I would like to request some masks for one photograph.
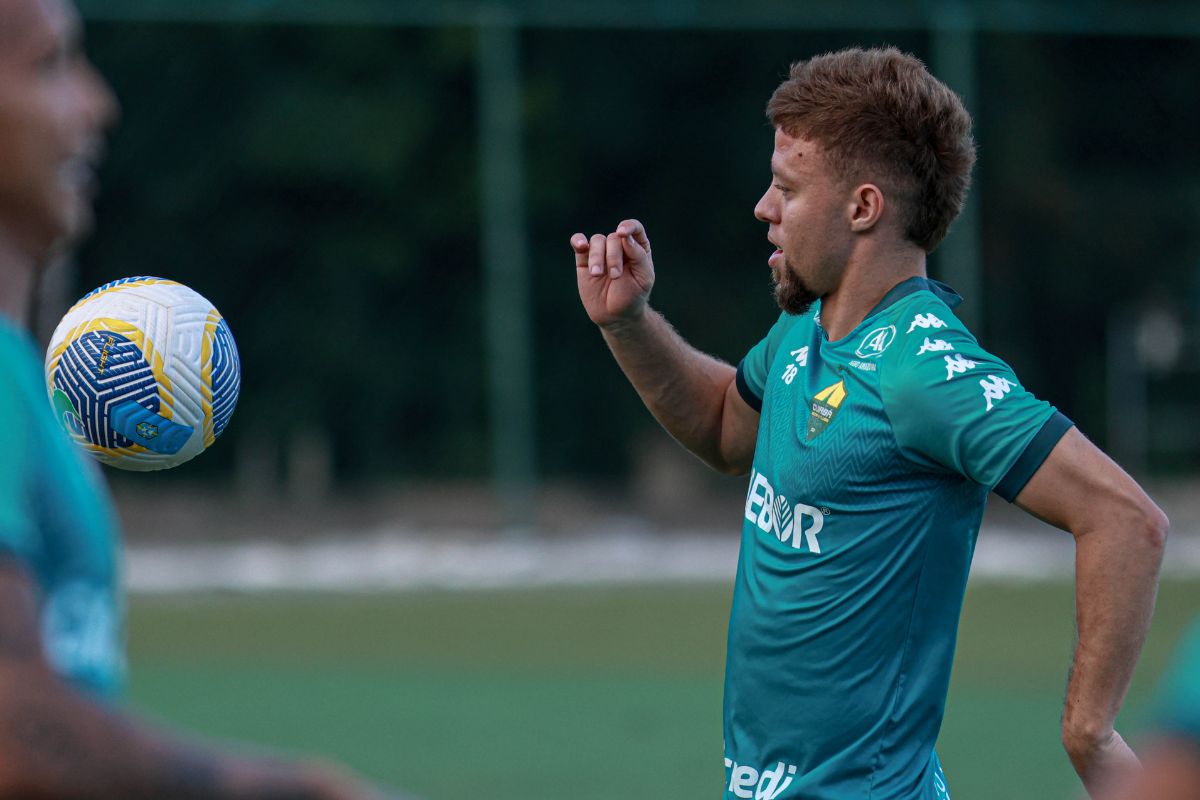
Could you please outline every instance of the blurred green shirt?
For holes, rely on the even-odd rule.
[[[820,324],[820,303],[801,316],[784,315],[738,365],[737,386],[745,401],[762,412],[744,515],[742,541],[730,621],[725,692],[726,798],[830,800],[943,800],[950,795],[933,748],[941,725],[966,580],[987,495],[991,489],[1012,501],[1072,423],[1023,388],[1008,365],[984,351],[952,311],[962,299],[942,284],[915,277],[899,284],[843,339],[831,342]]]
[[[1171,668],[1160,687],[1157,703],[1157,718],[1159,727],[1166,732],[1183,736],[1200,744],[1200,620],[1194,622],[1180,644]]]
[[[42,366],[30,337],[0,314],[0,425],[5,433],[0,434],[0,555],[16,560],[32,576],[40,590],[40,621],[43,645],[51,665],[69,682],[96,695],[112,695],[119,691],[123,679],[122,612],[118,587],[118,534],[111,503],[96,464],[70,440],[56,420],[47,396]]]

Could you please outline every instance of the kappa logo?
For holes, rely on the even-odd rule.
[[[787,365],[781,377],[785,384],[790,385],[798,373],[800,367],[807,366],[809,351],[809,346],[804,346],[789,353],[794,357],[794,362]]]
[[[955,349],[953,345],[946,341],[939,339],[932,341],[926,336],[921,347],[918,351],[916,355],[920,356],[928,352],[951,351]]]
[[[797,772],[797,766],[778,762],[773,768],[760,771],[747,765],[741,765],[726,756],[724,763],[730,774],[727,790],[736,797],[748,800],[774,800],[782,796],[792,783]]]
[[[894,340],[896,335],[896,328],[892,325],[878,328],[868,333],[855,351],[860,358],[876,358],[883,354]]]
[[[986,401],[986,411],[992,410],[993,406],[993,401],[998,401],[1008,394],[1015,384],[1005,378],[989,374],[988,379],[980,380],[980,385],[984,390],[983,394]]]
[[[939,329],[944,327],[948,324],[930,312],[926,314],[917,314],[911,324],[908,333],[912,333],[915,328],[931,329]]]
[[[800,503],[790,504],[784,495],[777,493],[765,477],[756,471],[752,471],[750,488],[747,497],[745,509],[745,519],[756,524],[763,532],[771,534],[781,542],[790,543],[793,549],[807,548],[810,553],[821,554],[818,537],[823,527],[825,514],[820,509]],[[804,528],[807,520],[808,528]]]
[[[950,380],[953,375],[964,373],[968,370],[976,367],[978,362],[968,359],[957,353],[953,356],[944,356],[947,372],[946,381]]]

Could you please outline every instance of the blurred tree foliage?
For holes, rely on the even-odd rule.
[[[124,114],[103,173],[98,232],[81,255],[81,290],[130,274],[158,274],[184,281],[210,298],[230,321],[243,358],[244,393],[228,433],[188,476],[230,469],[240,445],[258,441],[280,449],[300,431],[327,430],[341,479],[483,476],[487,466],[486,374],[482,344],[473,31],[330,27],[97,23],[89,26],[89,50],[122,99]],[[764,228],[751,211],[767,182],[771,137],[761,109],[793,59],[851,44],[892,43],[927,57],[925,35],[535,30],[522,35],[541,458],[548,475],[615,475],[627,470],[633,443],[653,425],[578,306],[568,235],[609,231],[622,217],[637,216],[648,224],[660,274],[653,301],[694,344],[735,363],[773,322]],[[1132,308],[1153,291],[1165,291],[1190,315],[1200,257],[1200,175],[1194,146],[1200,115],[1193,96],[1200,46],[1195,40],[1086,39],[988,35],[979,38],[978,170],[975,190],[982,214],[986,297],[982,342],[1013,363],[1028,384],[1103,440],[1105,327],[1112,308]]]

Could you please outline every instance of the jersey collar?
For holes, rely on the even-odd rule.
[[[941,282],[923,277],[912,277],[901,282],[888,291],[878,304],[868,313],[865,319],[869,319],[908,295],[924,290],[928,290],[952,309],[962,303],[963,298],[949,286]]]
[[[906,279],[890,289],[880,301],[844,339],[838,340],[840,342],[848,341],[858,333],[872,318],[908,295],[927,289],[946,304],[952,310],[962,303],[963,298],[949,286],[939,281],[917,276]],[[814,309],[814,321],[822,336],[828,341],[828,335],[820,322],[820,301],[818,300]]]

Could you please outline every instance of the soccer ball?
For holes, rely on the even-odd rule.
[[[167,469],[189,460],[210,446],[227,426],[238,397],[241,379],[238,353],[229,327],[213,305],[193,290],[177,282],[153,277],[132,277],[105,284],[86,295],[69,310],[52,335],[45,362],[47,386],[54,411],[71,437],[101,462],[122,469],[141,471]]]

